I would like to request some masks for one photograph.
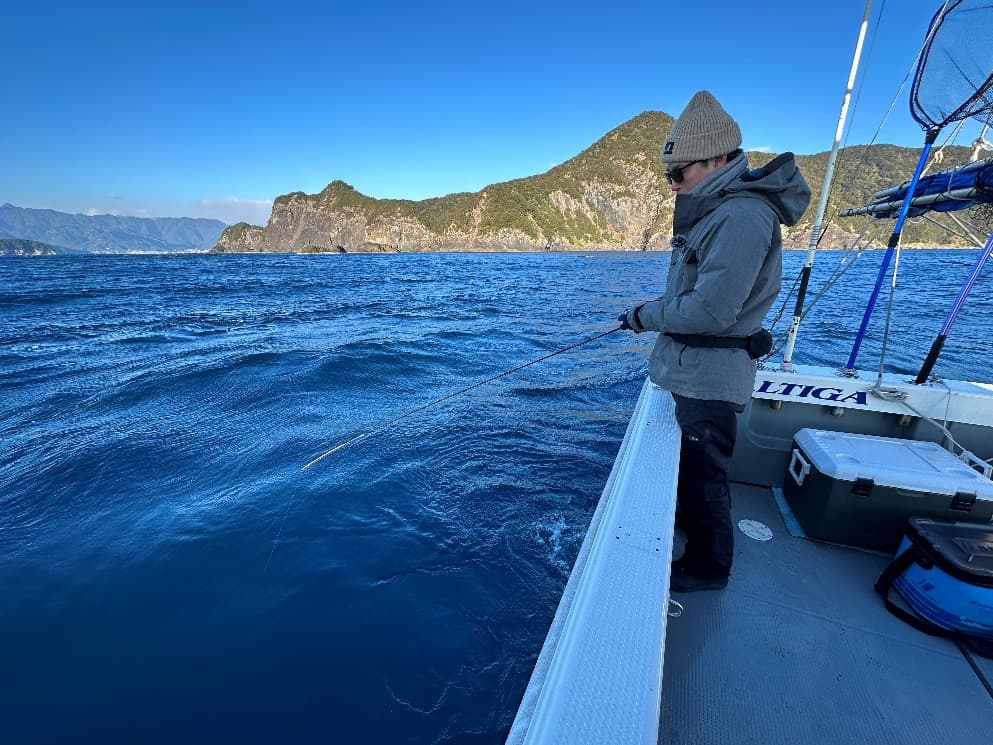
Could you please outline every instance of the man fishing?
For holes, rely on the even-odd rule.
[[[632,308],[619,317],[622,329],[659,332],[649,363],[649,378],[674,396],[676,419],[682,431],[677,494],[677,524],[686,534],[686,553],[672,565],[670,587],[675,592],[720,589],[726,587],[733,562],[733,541],[728,474],[736,437],[736,419],[751,397],[756,374],[756,359],[771,351],[771,337],[761,326],[781,287],[781,224],[795,225],[809,204],[811,193],[791,154],[786,152],[762,168],[749,171],[739,127],[710,92],[700,91],[693,96],[664,141],[661,160],[668,165],[665,175],[676,195],[670,265],[664,297]]]

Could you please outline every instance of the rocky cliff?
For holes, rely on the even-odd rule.
[[[55,255],[59,252],[56,247],[40,242],[22,239],[11,238],[0,236],[0,256],[50,256]]]
[[[277,198],[265,228],[241,223],[226,229],[212,250],[216,252],[291,252],[304,253],[667,249],[675,198],[668,186],[659,154],[663,137],[673,123],[672,117],[661,112],[645,112],[615,129],[575,157],[543,174],[491,185],[476,193],[460,193],[421,201],[372,199],[342,181],[333,181],[317,195],[294,192]],[[859,203],[880,187],[901,182],[912,170],[917,157],[914,150],[884,145],[844,149],[837,165],[835,184],[848,189],[845,204]],[[799,225],[783,230],[786,247],[806,247],[828,154],[798,157],[798,163],[814,192],[810,208]],[[840,246],[854,240],[865,221],[848,220],[832,223],[821,246]],[[908,243],[917,240],[945,246],[927,232],[930,226],[911,226],[906,235]],[[775,154],[749,153],[753,168],[770,161]]]

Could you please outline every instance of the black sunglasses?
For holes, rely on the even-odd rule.
[[[698,163],[704,163],[708,161],[704,160],[697,160],[665,171],[665,176],[669,184],[676,183],[682,183],[685,176],[685,170]]]

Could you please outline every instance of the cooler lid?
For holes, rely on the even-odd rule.
[[[985,586],[993,586],[993,525],[961,522],[944,522],[928,518],[912,517],[909,521],[909,530],[926,543],[933,551],[935,561],[949,574]]]
[[[805,428],[798,431],[794,437],[796,444],[821,473],[833,478],[853,482],[860,478],[870,479],[877,485],[952,496],[960,493],[973,494],[979,499],[993,500],[993,482],[936,443]]]

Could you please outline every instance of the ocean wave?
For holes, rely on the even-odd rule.
[[[368,741],[495,742],[504,738],[607,477],[646,372],[651,335],[616,334],[558,355],[556,351],[610,329],[620,309],[659,294],[665,271],[658,255],[634,253],[584,258],[570,255],[284,256],[97,257],[64,262],[55,274],[30,261],[5,264],[0,296],[6,322],[0,332],[0,575],[7,591],[0,615],[0,635],[10,640],[5,665],[18,680],[7,728],[58,741],[73,739],[76,720],[107,740],[133,740],[117,715],[126,708],[134,721],[178,721],[203,741],[222,739],[325,739],[358,733]],[[900,270],[914,284],[915,320],[893,324],[893,364],[910,370],[955,291],[935,270],[950,258],[917,253]],[[846,355],[862,310],[850,297],[825,296],[823,312],[804,321],[796,361],[835,364]],[[938,364],[946,375],[977,378],[991,310],[984,278]],[[43,717],[51,700],[79,703],[65,718]],[[867,369],[881,342],[874,322],[864,351]],[[346,445],[303,471],[303,465],[340,444]],[[292,712],[263,722],[253,711]],[[803,262],[798,254],[785,257],[790,271]]]

